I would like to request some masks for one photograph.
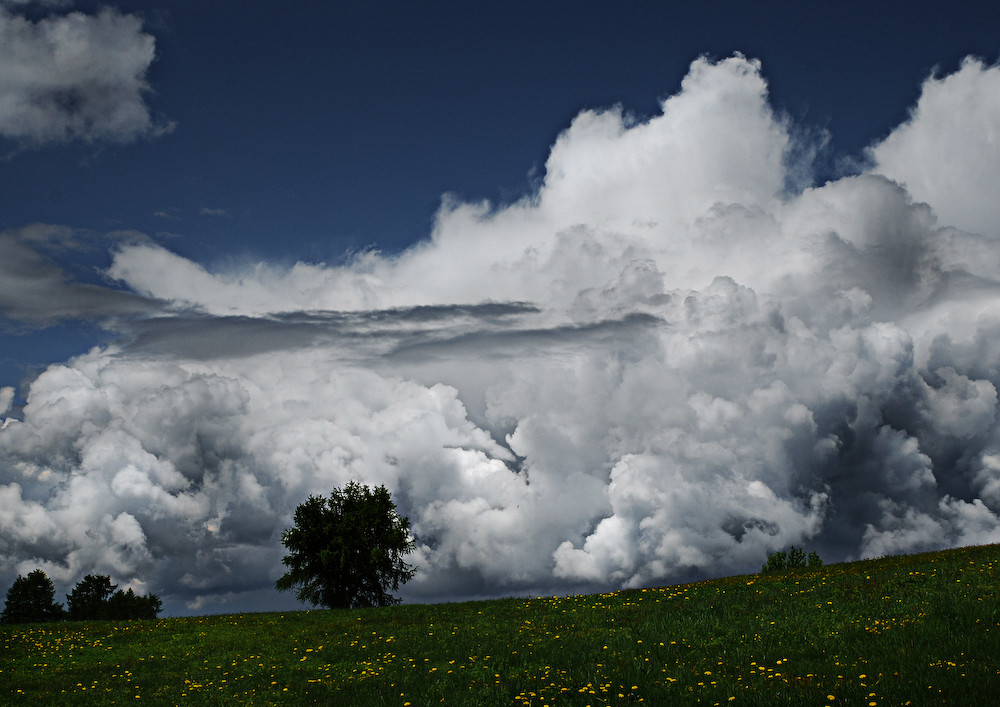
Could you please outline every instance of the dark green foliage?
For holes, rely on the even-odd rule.
[[[70,620],[112,620],[155,619],[162,608],[162,601],[155,594],[136,595],[130,587],[127,591],[117,590],[117,585],[112,584],[109,576],[89,574],[78,583],[67,597],[68,612]]]
[[[767,561],[761,568],[761,573],[770,573],[784,571],[788,565],[787,551],[780,551],[768,554]]]
[[[767,562],[762,566],[761,573],[770,573],[803,568],[815,569],[822,566],[822,560],[815,551],[810,552],[807,557],[803,549],[792,545],[787,552],[783,551],[768,554]]]
[[[806,564],[806,557],[804,551],[800,548],[795,546],[791,546],[788,553],[788,568],[803,568]]]
[[[63,619],[63,609],[61,605],[54,602],[54,587],[52,582],[41,569],[30,571],[26,577],[19,575],[7,592],[5,606],[0,617],[0,623],[29,623],[57,621]]]
[[[68,619],[73,620],[84,620],[105,619],[107,602],[118,586],[112,584],[109,576],[88,574],[74,588],[71,593],[66,596],[67,601]]]
[[[107,615],[109,620],[155,619],[162,609],[162,602],[156,594],[136,595],[130,587],[125,591],[118,590],[110,598],[107,603]]]
[[[296,508],[293,527],[285,530],[281,542],[290,552],[281,561],[290,569],[275,582],[278,590],[286,591],[296,587],[298,600],[331,608],[380,607],[399,603],[399,599],[388,593],[388,589],[396,590],[414,575],[416,569],[403,561],[402,556],[413,549],[414,544],[409,535],[409,519],[399,515],[385,485],[373,488],[351,481],[342,489],[334,489],[329,498],[311,496]]]

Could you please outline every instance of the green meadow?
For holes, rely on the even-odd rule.
[[[72,622],[1,627],[0,699],[5,704],[387,705],[777,705],[995,705],[1000,694],[1000,630],[998,570],[999,545],[840,564],[777,574],[739,576],[697,583],[595,595],[509,599],[438,605],[405,605],[382,609],[261,613],[125,622]]]

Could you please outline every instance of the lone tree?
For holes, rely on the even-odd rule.
[[[37,569],[28,573],[26,577],[19,575],[7,592],[4,609],[0,615],[0,623],[28,623],[57,621],[63,619],[63,607],[54,601],[55,587],[43,570]]]
[[[297,587],[297,599],[330,608],[382,607],[400,603],[400,599],[388,593],[388,589],[396,590],[414,575],[416,569],[402,560],[402,556],[413,549],[414,544],[409,534],[409,519],[397,513],[396,507],[384,485],[373,488],[351,481],[342,489],[334,489],[329,498],[311,496],[295,509],[293,527],[283,531],[281,542],[290,552],[282,560],[289,570],[276,581],[277,590],[285,591]]]

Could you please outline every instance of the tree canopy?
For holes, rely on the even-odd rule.
[[[54,585],[43,570],[36,569],[23,576],[19,575],[7,592],[4,609],[0,615],[0,623],[28,623],[57,621],[63,618],[63,607],[54,601]]]
[[[277,589],[284,591],[297,587],[297,599],[330,608],[378,607],[396,604],[401,600],[387,592],[410,580],[417,570],[403,560],[403,555],[414,548],[409,532],[409,519],[398,513],[389,493],[384,485],[373,488],[351,481],[342,489],[334,489],[329,498],[311,496],[297,507],[294,514],[294,526],[283,532],[281,542],[290,551],[281,561],[290,569],[276,581]]]

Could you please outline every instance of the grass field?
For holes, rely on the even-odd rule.
[[[0,627],[0,700],[5,704],[153,704],[506,705],[732,705],[997,705],[1000,693],[1000,586],[998,545],[827,566],[779,575],[748,575],[690,584],[604,594],[431,605],[405,605],[386,609],[245,614],[128,622],[65,623]]]

